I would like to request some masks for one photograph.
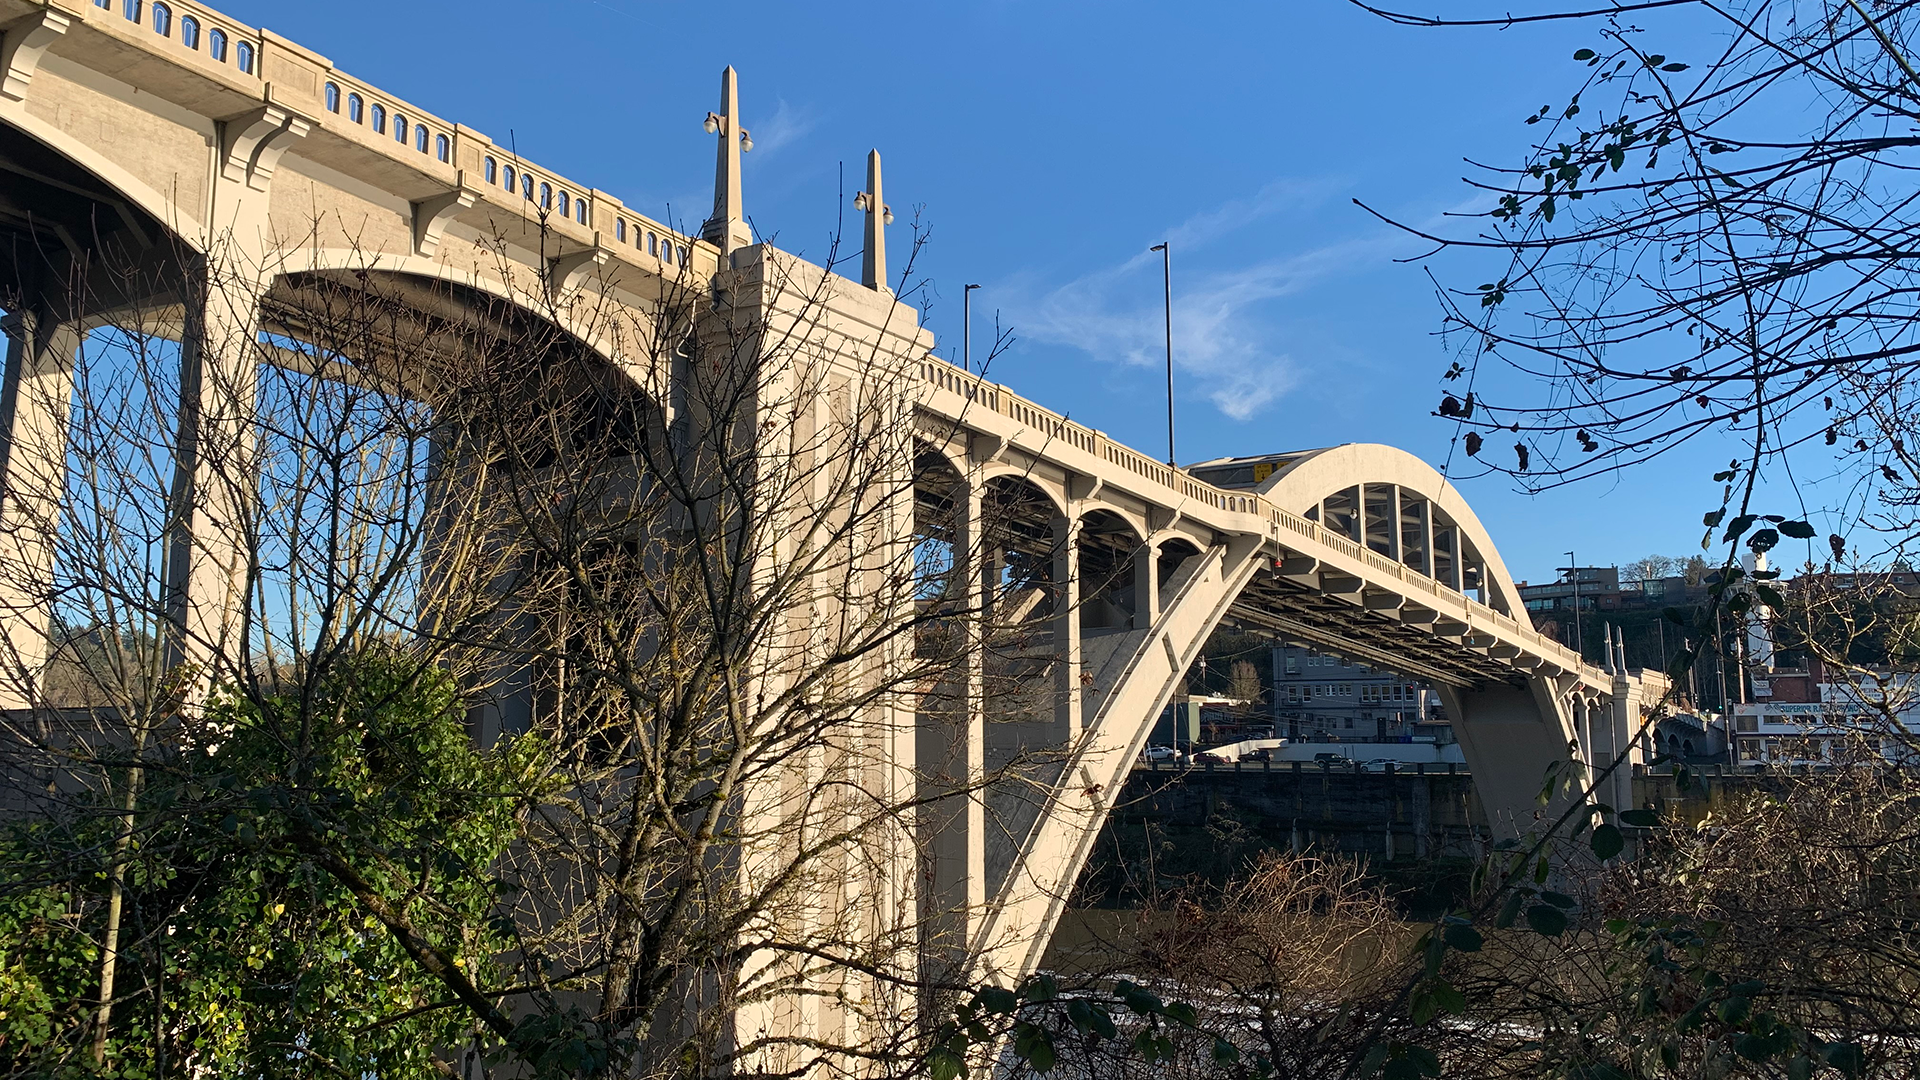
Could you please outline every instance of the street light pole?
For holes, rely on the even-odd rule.
[[[971,292],[982,287],[978,284],[966,284],[963,288],[963,367],[968,373],[972,373],[970,358],[970,333],[971,325],[970,310]]]
[[[1583,634],[1581,624],[1581,616],[1577,559],[1573,551],[1567,552],[1569,560],[1568,572],[1573,591],[1572,595],[1575,627],[1576,652],[1584,662]]]
[[[1170,468],[1175,467],[1174,427],[1173,366],[1171,319],[1170,242],[1164,242],[1149,249],[1163,254],[1163,278],[1165,294],[1164,316],[1165,322],[1168,425],[1169,450],[1167,462]]]

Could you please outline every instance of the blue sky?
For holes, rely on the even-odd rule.
[[[1544,102],[1564,100],[1580,70],[1569,54],[1591,40],[1579,27],[1442,32],[1391,27],[1338,0],[1279,3],[989,2],[871,6],[671,0],[548,0],[544,3],[336,0],[326,5],[224,0],[224,10],[309,45],[349,71],[636,207],[696,225],[710,209],[713,143],[700,127],[726,63],[739,68],[745,122],[757,144],[745,163],[745,202],[756,227],[786,249],[821,258],[842,210],[857,249],[851,194],[861,186],[867,148],[884,153],[896,269],[915,206],[932,230],[918,269],[932,280],[931,327],[957,358],[962,284],[974,281],[977,349],[998,312],[1020,339],[991,373],[1024,394],[1153,454],[1165,448],[1160,265],[1149,244],[1173,239],[1180,460],[1362,441],[1394,443],[1444,466],[1453,429],[1432,415],[1448,358],[1426,269],[1393,261],[1423,250],[1352,205],[1355,197],[1414,223],[1482,205],[1461,183],[1465,158],[1512,163],[1525,151],[1524,117]],[[1586,563],[1697,551],[1700,513],[1719,504],[1710,475],[1736,448],[1702,446],[1642,470],[1533,498],[1495,477],[1462,484],[1517,578],[1542,580],[1572,547]],[[1430,264],[1442,282],[1470,287],[1487,278],[1465,258]]]

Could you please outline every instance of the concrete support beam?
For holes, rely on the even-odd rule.
[[[1396,593],[1369,589],[1363,595],[1362,606],[1370,611],[1391,612],[1398,611],[1405,602],[1404,598]]]
[[[1132,629],[1141,630],[1152,628],[1160,612],[1158,561],[1158,545],[1149,539],[1133,552],[1134,588],[1134,609]]]
[[[1063,744],[1071,744],[1082,731],[1082,643],[1080,629],[1081,588],[1078,551],[1080,524],[1079,519],[1060,516],[1053,520],[1053,645],[1057,659],[1058,676],[1055,718],[1057,735]]]
[[[0,98],[18,102],[24,102],[31,83],[46,49],[68,31],[72,20],[68,15],[49,8],[27,16],[7,26],[0,41]]]
[[[453,190],[412,203],[414,238],[417,255],[431,258],[435,255],[447,227],[461,211],[472,207],[478,201],[479,193],[466,185],[466,175],[463,171],[458,174],[457,186]]]
[[[28,309],[0,323],[8,341],[4,386],[0,388],[0,567],[0,693],[0,708],[24,708],[38,703],[40,674],[50,656],[56,543],[61,502],[65,487],[68,422],[74,386],[74,362],[84,337],[77,325],[55,322]]]
[[[214,275],[200,304],[189,307],[187,330],[181,345],[180,407],[166,572],[173,640],[169,641],[168,664],[188,667],[192,684],[203,691],[210,681],[232,676],[249,654],[244,630],[257,527],[255,412],[258,358],[258,307],[264,284],[236,275]]]

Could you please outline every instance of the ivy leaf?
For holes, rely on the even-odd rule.
[[[1763,528],[1754,533],[1749,542],[1750,548],[1758,554],[1772,549],[1778,545],[1780,535],[1775,528]]]
[[[1543,936],[1556,937],[1565,932],[1569,924],[1567,915],[1557,908],[1546,904],[1536,904],[1526,910],[1526,919],[1531,929]]]
[[[1527,897],[1521,892],[1515,892],[1508,897],[1496,919],[1496,928],[1505,929],[1512,927],[1517,920],[1521,909]]]
[[[1471,925],[1456,924],[1447,926],[1442,936],[1448,947],[1463,952],[1479,952],[1484,943],[1484,936]]]
[[[1796,539],[1812,539],[1816,534],[1816,530],[1808,523],[1804,521],[1783,521],[1778,526],[1779,532],[1788,537]]]
[[[1624,836],[1614,824],[1602,824],[1595,829],[1590,841],[1590,846],[1595,857],[1603,861],[1611,859],[1620,854],[1624,847]]]
[[[1764,604],[1778,611],[1783,610],[1786,606],[1784,599],[1777,590],[1767,585],[1756,583],[1754,587],[1757,594]]]

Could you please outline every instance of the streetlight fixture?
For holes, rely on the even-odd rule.
[[[1566,569],[1573,591],[1572,595],[1575,627],[1575,642],[1576,652],[1584,662],[1583,636],[1582,632],[1577,559],[1573,550],[1566,553],[1570,564]]]
[[[1169,448],[1167,462],[1170,468],[1175,468],[1174,431],[1173,366],[1171,320],[1170,242],[1164,242],[1152,247],[1149,251],[1163,253],[1163,278],[1165,297],[1164,313],[1165,325],[1168,427]]]
[[[982,287],[978,284],[966,284],[963,288],[963,367],[969,374],[973,372],[970,359],[970,333],[971,325],[970,310],[971,292]]]

